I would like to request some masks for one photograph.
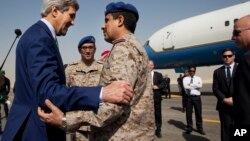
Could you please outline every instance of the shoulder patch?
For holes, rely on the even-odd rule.
[[[112,44],[114,45],[121,42],[125,42],[126,40],[122,38],[123,39],[118,39],[113,41]]]
[[[78,62],[75,62],[68,64],[68,66],[73,66],[78,64]]]

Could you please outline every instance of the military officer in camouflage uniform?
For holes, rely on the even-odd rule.
[[[78,50],[81,55],[81,60],[78,61],[70,64],[67,66],[65,71],[66,77],[66,85],[69,86],[96,86],[99,84],[100,76],[103,64],[99,61],[95,61],[94,57],[96,50],[95,42],[95,38],[92,36],[87,36],[83,38],[82,38],[78,45]]]
[[[133,5],[121,2],[111,3],[106,7],[105,18],[105,24],[101,27],[104,33],[104,37],[106,41],[113,44],[111,51],[102,69],[100,84],[105,86],[116,80],[125,80],[129,82],[133,88],[134,94],[132,99],[129,105],[105,103],[101,103],[97,113],[89,111],[74,111],[66,113],[66,122],[67,126],[64,126],[63,113],[58,110],[51,102],[47,101],[47,106],[52,109],[52,113],[48,113],[42,119],[46,117],[48,124],[56,125],[67,131],[75,131],[82,125],[91,124],[90,140],[101,141],[113,140],[118,141],[122,140],[127,141],[135,141],[137,140],[146,141],[154,140],[155,124],[152,85],[152,80],[150,71],[148,67],[148,57],[145,50],[141,44],[133,34],[139,17],[137,10]]]
[[[81,60],[78,61],[67,65],[65,72],[66,76],[66,85],[71,87],[72,86],[96,86],[99,84],[101,71],[103,66],[101,62],[99,61],[95,61],[94,56],[96,51],[95,38],[92,36],[87,36],[83,38],[79,42],[78,46],[78,50],[81,56]],[[83,126],[78,129],[76,133],[71,135],[72,140],[83,141],[89,140],[88,139],[88,138],[90,130],[90,126]]]

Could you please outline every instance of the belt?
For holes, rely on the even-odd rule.
[[[201,95],[187,95],[190,97],[199,97]]]

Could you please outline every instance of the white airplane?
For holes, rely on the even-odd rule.
[[[154,61],[156,69],[169,69],[174,68],[176,72],[183,72],[189,65],[204,66],[217,65],[223,63],[220,55],[225,48],[229,48],[233,49],[236,53],[236,59],[240,58],[243,52],[237,48],[235,43],[231,39],[233,30],[234,22],[238,19],[246,15],[250,14],[250,1],[244,3],[225,8],[189,18],[176,22],[165,27],[153,34],[145,44],[144,46],[148,54],[150,59]]]

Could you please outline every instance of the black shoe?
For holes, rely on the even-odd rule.
[[[184,107],[182,110],[183,114],[186,110]]]
[[[192,131],[193,130],[187,129],[185,133],[188,134],[190,134]]]
[[[162,138],[162,136],[160,132],[158,132],[154,134],[159,138]]]
[[[202,130],[198,130],[198,134],[199,133],[203,135],[206,135],[206,133]]]

